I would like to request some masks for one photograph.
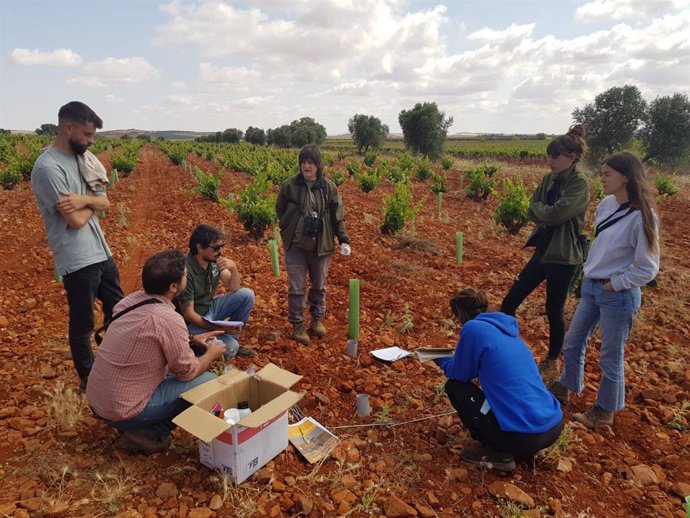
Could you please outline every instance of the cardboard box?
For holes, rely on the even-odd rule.
[[[219,377],[185,392],[180,396],[193,405],[173,419],[174,423],[199,439],[200,463],[230,476],[239,485],[288,446],[288,409],[302,399],[303,395],[289,390],[302,377],[280,368],[273,364],[268,364],[252,377],[239,370],[232,370]],[[224,409],[236,407],[239,401],[248,401],[252,413],[233,426],[211,413],[213,406],[218,402]]]

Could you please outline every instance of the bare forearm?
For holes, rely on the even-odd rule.
[[[104,211],[108,210],[110,206],[110,202],[107,196],[85,196],[86,200],[86,205],[95,211]]]
[[[62,215],[65,220],[70,228],[76,230],[82,228],[90,219],[95,212],[90,208],[84,208],[82,209],[76,210]]]

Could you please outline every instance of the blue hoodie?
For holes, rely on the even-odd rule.
[[[448,378],[467,383],[478,377],[486,397],[502,431],[506,432],[535,433],[545,432],[561,421],[563,417],[560,405],[553,395],[545,388],[532,353],[523,340],[519,338],[517,320],[512,317],[499,312],[481,314],[463,325],[454,357],[435,360]]]

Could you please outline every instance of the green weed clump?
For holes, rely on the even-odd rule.
[[[346,166],[349,174],[352,176],[357,175],[360,171],[361,167],[361,163],[355,160],[351,160]]]
[[[447,183],[447,175],[444,173],[434,173],[432,177],[433,181],[430,188],[435,193],[444,192],[448,191],[446,183]]]
[[[495,192],[496,181],[488,176],[484,167],[467,170],[467,175],[471,181],[466,191],[467,198],[468,197],[475,200],[486,200],[491,193]]]
[[[659,196],[664,198],[672,196],[678,193],[679,189],[675,182],[675,178],[671,175],[665,175],[657,174],[654,182],[659,194]]]
[[[365,164],[370,167],[373,165],[377,158],[377,153],[373,151],[370,151],[365,154],[364,161]]]
[[[243,225],[254,237],[258,238],[262,236],[266,229],[274,225],[277,220],[277,216],[275,208],[276,195],[269,192],[270,190],[270,183],[265,174],[258,174],[252,183],[248,185],[246,189],[238,195],[238,200],[232,204],[237,213],[239,220]]]
[[[380,181],[380,176],[377,170],[371,170],[369,171],[365,171],[357,176],[359,188],[365,193],[373,191]]]
[[[431,163],[427,158],[423,158],[418,161],[417,167],[417,178],[422,181],[423,181],[431,177],[433,173],[433,169],[432,168]]]
[[[529,222],[528,213],[530,198],[527,188],[523,182],[519,179],[514,182],[508,178],[504,185],[504,193],[494,214],[494,219],[496,223],[504,226],[510,234],[517,234],[522,227]]]
[[[344,182],[346,178],[344,174],[341,170],[336,170],[333,174],[331,178],[331,179],[334,183],[336,186],[340,186]]]
[[[204,198],[213,202],[217,202],[219,198],[220,178],[212,173],[206,173],[198,167],[195,167],[195,176],[198,182],[198,186],[193,190],[198,193]]]
[[[392,195],[384,197],[383,202],[383,223],[380,228],[382,233],[395,234],[404,228],[407,223],[413,220],[417,215],[424,201],[424,198],[415,206],[412,205],[412,198],[411,185],[408,179],[396,184],[394,192]]]

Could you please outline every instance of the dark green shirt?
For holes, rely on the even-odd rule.
[[[215,263],[209,263],[207,269],[203,269],[196,260],[194,255],[190,253],[187,256],[187,285],[185,291],[177,297],[182,307],[191,302],[194,304],[194,309],[197,314],[204,316],[207,314],[210,308],[220,280],[220,273]]]

